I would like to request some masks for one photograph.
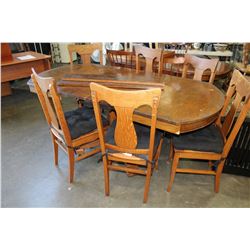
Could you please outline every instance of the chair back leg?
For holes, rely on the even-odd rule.
[[[177,152],[176,154],[175,152],[173,161],[172,165],[170,179],[169,184],[167,188],[167,192],[170,192],[171,190],[172,185],[174,181],[175,176],[177,167],[179,162],[179,156]]]
[[[108,163],[109,163],[106,157],[107,156],[103,157],[104,174],[105,188],[105,195],[108,196],[109,196],[110,192],[109,176],[109,174]]]
[[[145,183],[144,194],[143,203],[147,203],[148,197],[149,188],[150,184],[151,176],[152,168],[152,164],[150,163],[148,163],[147,170],[146,179]]]

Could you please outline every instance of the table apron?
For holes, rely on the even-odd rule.
[[[218,117],[219,112],[212,116],[205,119],[190,123],[182,124],[175,124],[169,123],[171,122],[157,120],[156,124],[156,128],[170,133],[177,134],[177,135],[183,133],[189,132],[205,127],[215,121]],[[140,115],[134,114],[133,116],[133,120],[136,122],[146,125],[150,126],[151,124],[151,118]]]

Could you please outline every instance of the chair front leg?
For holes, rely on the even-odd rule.
[[[70,148],[67,149],[68,153],[68,161],[69,167],[68,165],[69,169],[69,183],[72,183],[74,178],[74,162],[75,164],[74,155],[74,150]]]
[[[218,165],[215,178],[215,192],[218,193],[219,191],[220,183],[220,179],[223,169],[225,162],[225,160],[221,161]]]
[[[145,184],[144,193],[143,203],[147,203],[148,197],[149,188],[150,184],[151,176],[152,168],[152,164],[150,163],[148,163],[146,178]]]
[[[174,153],[174,158],[172,164],[171,170],[171,174],[169,184],[167,188],[167,192],[170,192],[171,190],[172,185],[174,181],[175,176],[177,167],[179,162],[179,158],[180,158],[178,153]]]
[[[106,155],[103,159],[104,173],[105,189],[105,195],[108,196],[109,196],[110,192],[109,176],[109,172],[108,165],[110,161],[107,160]]]

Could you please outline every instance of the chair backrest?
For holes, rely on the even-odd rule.
[[[108,50],[107,48],[107,54],[109,62],[110,62],[111,66],[116,66],[128,68],[135,68],[135,55],[134,53],[129,51],[113,50]]]
[[[182,76],[183,67],[185,59],[184,57],[164,57],[162,61],[163,61],[162,72],[166,74],[177,76]]]
[[[195,80],[202,81],[202,76],[205,70],[209,69],[211,70],[211,74],[209,79],[209,83],[213,84],[215,76],[217,66],[219,59],[213,59],[199,58],[199,57],[187,54],[185,54],[185,59],[182,76],[183,77],[185,78],[187,76],[187,72],[190,65],[192,65],[193,68],[194,66],[194,74],[193,79]]]
[[[56,89],[56,84],[54,78],[50,77],[41,77],[35,72],[33,68],[32,69],[33,74],[31,76],[33,82],[42,108],[48,124],[53,133],[60,139],[65,142],[70,146],[72,141],[71,138],[70,133],[64,114],[60,99]]]
[[[157,110],[159,103],[161,92],[162,91],[158,88],[147,90],[129,91],[125,91],[117,90],[109,88],[99,85],[95,83],[91,83],[90,86],[92,99],[96,118],[102,152],[104,154],[106,151],[107,144],[105,142],[104,138],[103,127],[101,117],[100,104],[99,106],[100,101],[104,101],[113,106],[116,112],[116,124],[114,136],[114,140],[115,144],[112,149],[122,152],[130,153],[135,154],[139,154],[143,153],[148,154],[149,160],[152,160],[156,126]],[[149,105],[152,109],[152,113],[149,148],[146,150],[137,149],[137,137],[133,121],[133,116],[134,110],[143,105]]]
[[[162,57],[162,49],[151,49],[144,46],[136,45],[133,47],[135,48],[136,60],[136,68],[137,72],[139,72],[141,68],[140,61],[140,56],[142,56],[145,58],[146,64],[146,72],[152,73],[153,71],[153,67],[154,63],[158,62],[158,74],[160,74],[162,70],[161,71],[162,61],[161,63]]]
[[[94,44],[76,45],[72,44],[68,45],[68,49],[70,58],[70,62],[71,66],[73,64],[73,60],[72,53],[76,53],[80,55],[81,59],[83,64],[87,64],[87,65],[91,64],[91,57],[92,53],[96,50],[99,50],[100,52],[100,64],[103,64],[103,58],[102,56],[103,52],[102,43],[92,43]]]
[[[227,91],[224,105],[216,122],[216,123],[221,129],[221,131],[226,143],[224,148],[223,155],[225,157],[227,156],[241,126],[245,119],[250,108],[250,83],[239,71],[235,69],[232,76],[229,87]],[[238,116],[235,121],[236,114],[240,109],[240,112]],[[223,122],[221,121],[223,116]]]

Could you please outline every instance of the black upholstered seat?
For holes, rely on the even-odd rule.
[[[135,128],[137,136],[137,149],[145,149],[149,148],[150,134],[150,127],[146,126],[136,123],[134,123]],[[111,144],[115,145],[114,138],[114,132],[116,124],[116,121],[114,121],[108,129],[107,132],[105,139],[105,142]],[[161,131],[157,130],[156,131],[155,136],[154,151],[153,155],[155,154],[161,138],[163,134]],[[136,156],[143,158],[143,159],[147,159],[148,155],[143,155],[139,154]]]
[[[83,100],[81,99],[80,99],[77,101],[81,102],[82,106],[88,108],[93,109],[93,104],[91,99],[87,98]],[[112,106],[111,106],[108,104],[104,102],[100,102],[100,106],[103,111],[111,112],[109,111],[113,110]]]
[[[97,127],[94,113],[93,108],[86,107],[84,106],[83,108],[79,108],[75,110],[69,111],[64,113],[70,132],[72,140],[73,139],[75,139],[96,129]],[[102,117],[103,124],[104,126],[108,125],[108,120],[104,117]]]
[[[224,145],[223,139],[221,134],[218,128],[213,124],[206,127],[196,131],[187,133],[184,133],[178,136],[173,136],[173,144],[175,149],[184,150],[202,151],[207,152],[222,153]]]

